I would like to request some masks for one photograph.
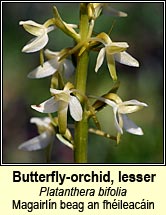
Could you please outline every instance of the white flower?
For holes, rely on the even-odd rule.
[[[110,105],[113,109],[115,124],[116,128],[118,132],[118,133],[123,134],[123,128],[128,132],[137,135],[143,135],[143,132],[141,128],[139,127],[132,121],[128,118],[127,114],[135,112],[143,108],[143,107],[147,107],[147,104],[140,102],[136,100],[131,100],[123,102],[121,101],[117,103],[116,103],[113,101],[108,99],[102,98],[101,100],[105,102],[106,104]]]
[[[94,19],[96,19],[101,14],[102,10],[104,14],[114,16],[122,17],[126,17],[128,15],[125,12],[119,11],[111,7],[110,6],[108,3],[89,3],[88,7],[89,6],[88,10],[89,9],[88,13],[89,11],[89,14],[88,15]]]
[[[103,10],[104,14],[114,16],[123,17],[127,17],[127,13],[120,11],[119,11],[115,9],[110,6],[110,3],[103,3]]]
[[[44,62],[42,66],[41,65],[36,68],[28,74],[28,78],[42,78],[47,77],[52,75],[58,71],[62,73],[64,72],[65,77],[68,78],[73,74],[75,68],[74,67],[71,61],[67,59],[62,59],[64,60],[59,61],[60,57],[59,56],[59,52],[54,52],[47,49],[46,48],[45,53],[44,51],[45,55],[49,60],[45,62]]]
[[[135,59],[125,51],[129,46],[128,45],[126,42],[112,42],[110,38],[105,33],[104,37],[106,37],[98,40],[103,43],[105,47],[101,48],[98,55],[95,70],[96,73],[103,63],[106,54],[107,64],[111,77],[115,80],[117,79],[115,67],[115,61],[120,62],[118,63],[124,64],[130,66],[139,67],[139,64],[137,60]],[[104,41],[103,40],[103,39],[107,41],[106,42]]]
[[[53,142],[54,138],[54,134],[53,129],[50,124],[51,122],[50,118],[46,117],[41,119],[36,117],[34,117],[30,119],[31,124],[32,123],[35,123],[38,128],[40,135],[37,136],[21,144],[18,148],[19,150],[30,151],[34,151],[39,150],[45,148],[52,142]]]
[[[59,111],[64,111],[67,115],[67,111],[69,105],[69,107],[71,116],[72,116],[75,121],[81,121],[82,117],[82,108],[80,103],[78,99],[74,96],[70,95],[72,92],[72,90],[62,90],[50,89],[50,92],[54,94],[54,96],[40,104],[41,105],[32,105],[31,107],[36,110],[42,113],[51,113]]]
[[[65,133],[67,126],[67,116],[68,106],[72,117],[75,121],[81,121],[82,119],[82,108],[79,100],[74,96],[70,94],[75,90],[71,90],[64,88],[64,90],[60,90],[52,89],[51,87],[50,92],[55,95],[54,96],[47,100],[43,102],[39,105],[31,105],[32,108],[42,113],[49,113],[58,112],[58,121],[60,132],[61,133]]]
[[[31,20],[27,20],[29,21],[20,21],[19,24],[23,26],[26,31],[35,36],[36,37],[31,40],[30,40],[28,44],[23,47],[22,52],[24,52],[29,53],[38,51],[45,47],[48,42],[48,33],[56,28],[54,26],[46,27],[43,23],[43,25],[37,23]]]

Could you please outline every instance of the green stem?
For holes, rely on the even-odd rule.
[[[80,95],[80,100],[83,106],[84,111],[82,121],[78,122],[76,122],[75,127],[75,132],[74,151],[74,159],[75,163],[87,163],[87,150],[88,132],[88,120],[86,114],[86,108],[82,97]],[[80,91],[82,93],[80,94],[85,94],[86,90],[87,71],[88,63],[88,53],[86,52],[84,52],[82,56],[79,58],[77,66],[76,85],[76,89]]]
[[[46,156],[46,163],[51,163],[51,158],[52,150],[52,146],[53,144],[52,143],[48,145],[45,150]]]
[[[87,163],[87,152],[88,132],[88,119],[86,113],[85,101],[84,101],[83,97],[82,97],[78,95],[82,104],[84,112],[83,113],[83,117],[81,121],[75,123],[75,128],[74,149],[74,162],[77,163]],[[89,53],[86,49],[81,55],[77,57],[76,80],[76,88],[81,94],[85,95],[86,93],[86,88],[87,76],[89,57]],[[88,39],[89,33],[89,19],[87,13],[87,3],[81,3],[80,6],[80,34],[81,40],[85,40]]]

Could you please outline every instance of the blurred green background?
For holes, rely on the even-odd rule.
[[[164,52],[163,36],[164,4],[152,2],[150,3],[112,3],[112,7],[127,13],[129,17],[121,18],[104,15],[97,19],[95,26],[95,32],[98,33],[104,31],[108,33],[112,27],[111,36],[113,41],[127,42],[129,45],[128,52],[140,62],[140,68],[130,67],[116,63],[118,77],[121,83],[118,93],[123,100],[137,99],[148,104],[149,107],[128,116],[143,129],[145,135],[141,136],[133,135],[125,132],[119,145],[107,139],[91,134],[89,135],[88,154],[88,163],[143,163],[147,164],[158,163],[163,163],[163,123],[164,115],[163,110],[164,86],[164,69],[163,60]],[[50,78],[31,80],[27,78],[27,74],[39,64],[39,53],[27,54],[21,52],[22,47],[33,37],[19,25],[19,21],[33,20],[41,24],[53,16],[52,6],[56,5],[65,22],[78,24],[79,20],[79,3],[29,3],[31,2],[11,3],[6,2],[2,4],[3,20],[3,93],[3,163],[45,163],[44,151],[30,152],[26,152],[18,151],[17,147],[23,142],[37,135],[37,130],[35,126],[29,123],[30,118],[36,116],[43,116],[30,108],[30,104],[37,104],[50,97],[49,88]],[[94,71],[97,53],[92,53],[90,60],[87,87],[88,94],[101,95],[109,91],[113,84],[111,80],[105,62],[96,75]],[[74,45],[71,39],[58,30],[49,33],[49,43],[46,47],[54,51],[58,51],[62,48]],[[72,152],[61,143],[56,141],[53,148],[52,157],[53,163],[73,163]],[[111,108],[107,107],[97,114],[103,130],[108,133],[115,134],[113,122],[113,117]],[[92,122],[90,126],[94,126]]]

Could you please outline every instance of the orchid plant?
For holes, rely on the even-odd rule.
[[[23,26],[26,31],[34,36],[23,48],[22,52],[28,53],[39,52],[40,65],[28,74],[28,78],[33,78],[37,79],[44,78],[51,76],[50,89],[45,89],[50,91],[50,98],[47,98],[39,104],[30,105],[34,110],[43,113],[43,118],[31,117],[31,123],[35,123],[38,129],[39,135],[23,143],[19,147],[20,150],[33,151],[47,148],[50,150],[46,150],[48,163],[50,160],[51,150],[56,138],[72,150],[74,151],[74,163],[87,163],[88,132],[90,132],[110,139],[119,143],[124,130],[132,134],[139,135],[143,135],[143,130],[128,118],[128,114],[135,112],[147,106],[147,104],[134,99],[123,101],[117,93],[120,84],[116,70],[116,61],[127,66],[139,67],[139,62],[126,51],[129,46],[127,42],[113,42],[109,35],[105,32],[101,32],[97,34],[94,31],[95,22],[101,15],[108,14],[120,17],[127,17],[126,13],[117,10],[113,8],[107,3],[80,3],[80,17],[78,25],[66,23],[61,17],[56,6],[53,7],[53,17],[49,19],[43,24],[39,24],[32,20],[22,21],[19,24]],[[103,95],[88,95],[86,88],[87,77],[88,75],[89,53],[96,50],[98,53],[94,70],[96,72],[101,68],[106,56],[107,65],[110,76],[110,82],[112,78],[113,87],[108,92]],[[49,38],[49,32],[57,29],[58,28],[68,36],[73,39],[75,45],[72,47],[62,47],[62,50],[57,51],[46,49]],[[113,112],[115,127],[117,131],[116,134],[109,134],[103,131],[97,118],[97,113],[102,110],[106,106],[110,106]],[[73,119],[74,136],[72,135],[71,128],[68,122],[68,111]],[[94,122],[94,128],[89,128],[89,122],[92,118]],[[70,75],[75,75],[75,81],[69,81]],[[71,56],[75,55],[75,63]]]

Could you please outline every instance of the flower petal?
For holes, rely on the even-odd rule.
[[[23,25],[24,29],[31,34],[35,36],[39,36],[43,34],[46,28],[42,25],[35,22],[31,20],[27,20],[29,21],[20,21],[19,24],[22,25]]]
[[[129,46],[126,42],[112,42],[106,46],[106,52],[111,55],[114,54],[121,52],[127,49]]]
[[[123,121],[123,126],[126,131],[133,134],[138,135],[143,135],[143,132],[141,128],[137,126],[134,122],[129,119],[127,115],[123,114],[121,114]]]
[[[29,53],[38,51],[45,47],[48,42],[48,36],[46,32],[46,30],[44,34],[43,32],[43,34],[39,36],[34,39],[31,40],[28,44],[23,47],[22,52]]]
[[[51,97],[51,98],[45,101],[39,105],[31,105],[31,109],[32,108],[37,111],[43,113],[52,113],[57,111],[59,106],[59,103],[55,101],[54,97]]]
[[[41,66],[39,66],[28,74],[28,78],[39,78],[37,79],[47,77],[53,75],[56,71],[57,73],[57,71],[59,64],[56,58],[55,58],[53,59],[52,59],[48,61],[44,62],[43,66],[39,65]]]
[[[40,150],[47,147],[50,142],[53,141],[53,137],[50,132],[46,132],[48,131],[44,132],[38,136],[35,137],[25,142],[18,147],[19,150],[29,151],[33,151]]]
[[[98,55],[96,63],[95,71],[96,73],[101,66],[104,60],[105,54],[105,47],[101,49]]]
[[[47,128],[48,127],[49,127],[50,122],[51,124],[51,119],[48,117],[41,118],[37,117],[32,117],[30,120],[30,122],[36,124],[38,126],[43,126]]]
[[[119,106],[118,112],[121,114],[127,114],[135,112],[141,109],[143,109],[139,106]]]
[[[129,65],[127,66],[139,67],[139,62],[129,54],[126,52],[125,51],[118,53],[114,54],[114,57],[116,61],[122,64]]]
[[[147,107],[148,105],[147,104],[134,99],[126,101],[125,102],[124,100],[123,105],[134,105]]]
[[[74,96],[70,96],[70,100],[69,105],[70,113],[72,117],[75,121],[81,121],[82,119],[82,114],[83,110],[82,112],[82,107],[78,99]]]

